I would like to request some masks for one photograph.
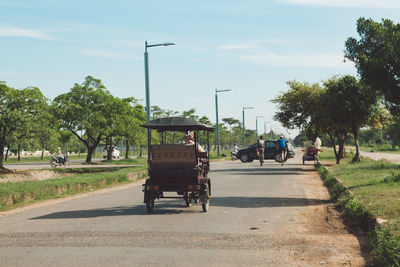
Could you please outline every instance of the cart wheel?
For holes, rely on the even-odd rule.
[[[202,208],[203,212],[207,212],[208,211],[209,203],[210,199],[209,188],[208,184],[204,184],[204,188],[200,195],[200,201],[202,204]]]
[[[209,204],[208,200],[207,203],[202,203],[202,208],[203,212],[207,212],[208,210]]]
[[[148,212],[152,212],[154,208],[154,199],[150,198],[149,197],[146,201],[146,208]]]
[[[154,208],[154,199],[151,194],[151,193],[146,191],[145,194],[145,200],[147,212],[152,212]],[[149,181],[146,181],[146,185],[148,182]]]
[[[189,195],[188,193],[185,193],[184,197],[186,205],[186,207],[190,207],[192,204],[192,199]]]

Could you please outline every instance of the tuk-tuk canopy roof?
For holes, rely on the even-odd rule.
[[[159,131],[182,131],[203,130],[212,131],[215,129],[214,128],[203,124],[191,118],[179,117],[169,117],[167,118],[160,118],[152,120],[143,125],[142,126],[142,127],[152,129],[156,129]]]

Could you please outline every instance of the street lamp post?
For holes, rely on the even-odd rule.
[[[147,49],[150,47],[162,46],[166,46],[175,45],[175,43],[168,43],[168,42],[157,44],[149,44],[146,40],[145,43],[144,61],[145,67],[145,83],[146,103],[146,121],[149,122],[150,120],[150,99],[149,80],[148,59],[148,54]],[[149,161],[150,153],[150,136],[151,132],[150,129],[147,129],[147,141],[148,159]]]
[[[265,116],[256,116],[256,141],[258,138],[258,118],[262,118]]]
[[[271,122],[264,122],[264,132],[265,138],[267,138],[266,135],[266,124]]]
[[[246,146],[245,133],[245,110],[248,109],[253,109],[253,107],[243,107],[242,110],[242,116],[243,132],[243,148],[247,147]]]
[[[215,96],[216,114],[216,126],[217,144],[217,151],[218,157],[220,154],[220,144],[219,129],[218,112],[218,92],[225,92],[232,91],[231,89],[227,89],[219,90],[215,89]]]

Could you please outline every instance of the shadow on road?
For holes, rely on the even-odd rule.
[[[297,206],[304,206],[325,204],[331,202],[328,200],[315,199],[301,198],[297,198],[275,197],[235,197],[229,196],[227,197],[213,197],[211,200],[211,205],[214,206],[232,207],[239,208],[253,208],[274,207]]]
[[[79,218],[90,218],[114,216],[155,215],[162,215],[186,213],[197,213],[201,211],[201,205],[199,204],[194,204],[194,207],[198,207],[199,209],[191,207],[192,208],[186,208],[184,202],[175,200],[175,201],[156,202],[154,212],[148,213],[144,204],[135,206],[109,208],[107,209],[79,210],[57,212],[37,217],[31,218],[31,220],[44,219],[56,219]],[[214,206],[240,208],[253,208],[274,207],[318,205],[320,204],[329,203],[329,200],[312,199],[302,198],[269,197],[268,197],[213,197],[210,203],[210,207]]]
[[[211,173],[228,173],[232,175],[300,175],[304,173],[302,172],[309,172],[309,170],[300,168],[267,168],[260,167],[256,168],[245,168],[225,169],[211,170]],[[314,171],[316,170],[312,170],[310,171]]]

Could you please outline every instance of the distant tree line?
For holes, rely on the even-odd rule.
[[[82,84],[75,83],[69,91],[56,97],[52,101],[44,96],[38,87],[29,87],[21,90],[13,88],[0,81],[0,170],[6,171],[3,166],[10,151],[18,155],[18,160],[22,150],[40,150],[42,159],[46,150],[53,153],[61,146],[63,151],[87,152],[86,163],[92,162],[92,156],[97,147],[104,146],[107,150],[107,158],[111,159],[113,148],[122,143],[125,148],[125,157],[128,158],[130,147],[142,149],[146,144],[146,131],[140,126],[146,122],[145,108],[133,97],[121,98],[113,96],[100,80],[88,75]],[[233,118],[223,118],[222,123],[218,124],[221,144],[224,148],[228,149],[235,143],[241,144],[243,128],[240,121]],[[214,126],[206,116],[201,117],[195,114],[195,109],[190,109],[181,113],[170,110],[165,110],[157,106],[151,106],[151,112],[152,118],[179,116],[194,118],[200,122],[210,126]],[[252,143],[256,141],[255,131],[246,129],[245,133],[247,142]],[[211,144],[216,150],[216,138],[215,132],[210,135]],[[177,137],[172,134],[164,137],[172,141]],[[276,138],[277,134],[271,131],[267,136]],[[157,133],[153,133],[156,142],[160,137]],[[202,136],[200,141],[204,143],[206,137]]]
[[[359,78],[348,75],[340,76],[334,76],[321,83],[310,84],[305,82],[291,81],[287,82],[290,89],[286,92],[277,96],[273,101],[281,108],[275,115],[275,119],[279,121],[286,127],[290,128],[299,127],[302,131],[296,142],[306,137],[312,140],[317,136],[327,136],[334,150],[337,164],[346,156],[345,146],[349,136],[353,136],[356,152],[353,161],[360,161],[359,146],[361,140],[369,142],[383,139],[383,135],[391,140],[393,147],[400,143],[400,118],[400,24],[395,24],[389,20],[385,19],[380,22],[376,22],[371,19],[360,18],[357,22],[357,31],[360,37],[358,40],[352,37],[346,40],[344,55],[346,59],[354,62],[358,72]],[[381,129],[382,138],[376,139],[375,129]]]

